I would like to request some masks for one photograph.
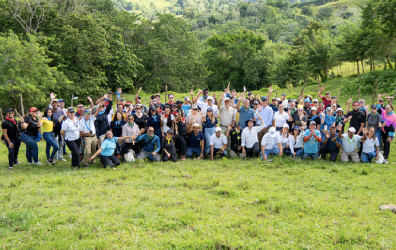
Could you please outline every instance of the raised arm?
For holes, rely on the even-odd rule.
[[[321,95],[324,90],[325,90],[325,86],[322,86],[319,92],[319,95],[318,95],[321,100],[323,97],[322,95]]]
[[[241,102],[244,98],[243,94],[240,94],[236,107],[236,110],[239,111],[240,111],[240,108]]]
[[[349,113],[351,102],[352,104],[352,100],[350,97],[348,101],[347,104],[348,102],[346,113],[347,115]]]
[[[269,102],[271,101],[271,95],[273,91],[273,89],[271,85],[269,88],[269,92],[267,96],[268,103]]]
[[[202,93],[202,90],[199,90],[195,98],[194,96],[192,101],[194,102],[192,103],[197,103],[197,101],[199,97]]]

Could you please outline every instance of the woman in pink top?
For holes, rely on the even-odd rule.
[[[390,150],[390,145],[393,139],[395,134],[396,120],[396,116],[393,111],[393,106],[391,102],[389,102],[389,104],[385,106],[385,109],[380,108],[383,123],[381,127],[381,135],[384,146],[383,151],[384,149],[384,160],[385,158],[384,164],[386,164],[389,156]],[[390,101],[389,97],[387,100]]]

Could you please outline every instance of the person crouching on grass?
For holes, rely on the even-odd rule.
[[[318,158],[318,145],[321,141],[320,132],[316,129],[317,125],[315,121],[311,119],[309,130],[305,131],[304,137],[305,147],[304,145],[304,150],[303,159],[310,157],[314,160]]]
[[[187,149],[186,155],[187,159],[192,157],[194,153],[200,158],[198,159],[204,159],[205,157],[204,146],[205,148],[205,138],[203,134],[200,130],[201,128],[199,124],[197,123],[193,123],[194,119],[193,117],[187,129],[188,136]]]
[[[361,140],[363,144],[363,148],[361,158],[362,163],[368,163],[366,162],[372,163],[372,160],[378,160],[379,156],[379,141],[375,134],[376,131],[374,127],[369,127],[369,129],[363,128],[363,136]]]
[[[170,129],[169,128],[166,132],[165,137],[162,139],[161,146],[163,150],[162,160],[165,162],[169,160],[170,159],[174,162],[178,161],[177,160],[177,154],[175,146],[175,138],[177,135],[174,137],[173,135],[173,131]],[[177,133],[177,129],[176,132]]]
[[[283,153],[280,135],[281,134],[277,133],[275,127],[271,127],[268,132],[263,137],[261,143],[261,159],[263,160],[267,160],[268,156],[271,154],[273,154],[281,156],[283,155]]]
[[[226,136],[222,134],[222,131],[220,127],[216,127],[215,132],[210,138],[210,147],[211,161],[213,161],[215,152],[216,153],[223,157],[227,156],[227,138]]]
[[[142,128],[139,134],[134,141],[138,142],[142,142],[142,147],[141,151],[137,157],[137,159],[142,160],[146,159],[148,156],[149,160],[158,162],[162,159],[161,158],[160,154],[158,153],[161,149],[160,141],[160,137],[154,134],[154,128],[152,127],[148,127],[147,134],[142,134],[146,131]],[[154,147],[157,146],[157,148]]]
[[[101,162],[103,167],[106,168],[110,166],[114,168],[115,171],[114,167],[120,165],[120,161],[114,153],[117,145],[117,142],[120,141],[133,138],[132,139],[137,136],[114,137],[112,131],[108,130],[106,133],[106,136],[103,142],[97,152],[91,157],[88,159],[91,161],[99,154],[101,154]]]

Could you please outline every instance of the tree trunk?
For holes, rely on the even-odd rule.
[[[364,65],[363,60],[361,60],[362,72],[364,75]]]
[[[358,76],[360,76],[359,63],[358,59],[356,62],[357,62],[357,70]]]
[[[393,69],[393,67],[392,63],[391,63],[388,55],[387,54],[386,58],[389,65],[389,68],[392,69]]]
[[[374,71],[373,70],[373,62],[374,61],[370,60],[370,72]]]

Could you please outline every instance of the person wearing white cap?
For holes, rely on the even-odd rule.
[[[201,94],[203,93],[202,90],[199,90],[197,96],[193,99],[193,103],[196,103],[203,113],[206,114],[207,110],[209,107],[212,108],[214,117],[215,116],[218,117],[219,113],[218,109],[216,105],[214,105],[214,98],[211,96],[207,96],[205,99],[205,101],[198,99]]]
[[[319,147],[318,146],[321,141],[320,133],[316,128],[316,121],[312,120],[309,127],[310,129],[305,131],[304,138],[305,145],[304,146],[304,150],[303,159],[310,157],[314,160],[318,158],[318,151]]]
[[[224,94],[223,94],[218,104],[218,106],[220,117],[219,122],[220,120],[220,126],[222,130],[222,133],[225,134],[228,130],[228,125],[234,126],[236,114],[236,109],[235,109],[230,106],[230,102],[229,98],[226,98]],[[221,104],[224,99],[224,106],[221,106]],[[230,138],[226,138],[228,139],[228,145],[230,142]]]
[[[254,126],[256,122],[252,119],[247,121],[246,122],[247,127],[243,130],[242,135],[242,139],[241,144],[242,148],[242,152],[240,155],[241,158],[248,157],[250,157],[254,155],[257,156],[260,152],[260,150],[258,142],[258,135],[257,137],[258,132],[265,128],[265,123],[264,125],[262,119],[259,115],[259,118],[261,121],[263,125],[259,126]]]
[[[271,127],[268,132],[263,137],[261,143],[261,159],[263,160],[267,160],[268,156],[271,154],[275,154],[281,156],[283,155],[283,153],[281,141],[280,134],[275,131],[277,130],[273,127]]]
[[[200,131],[201,129],[200,125],[198,123],[194,123],[194,124],[190,123],[187,130],[188,135],[187,148],[186,155],[187,159],[192,157],[194,153],[201,159],[205,159],[205,154],[204,149],[205,145],[204,140],[205,142],[205,138],[202,132]]]
[[[282,130],[278,132],[280,135],[281,140],[282,150],[284,154],[289,155],[291,153],[289,145],[289,126],[286,122],[283,126]]]
[[[215,130],[215,134],[213,134],[210,138],[210,149],[211,161],[213,161],[215,153],[218,153],[221,157],[227,156],[227,138],[226,136],[222,134],[222,132],[221,128],[217,127]]]
[[[288,100],[286,98],[286,94],[284,93],[281,94],[280,102],[283,104],[284,108],[288,108],[289,106],[288,107],[289,103]]]
[[[344,111],[341,109],[343,108],[337,108],[335,116],[335,121],[336,125],[335,126],[337,127],[341,125],[342,127],[342,131],[344,131],[345,124],[344,120],[347,118],[343,115]],[[338,130],[337,133],[339,132]]]
[[[343,162],[347,162],[349,161],[349,157],[351,158],[353,162],[359,162],[359,155],[358,155],[356,147],[361,139],[361,136],[354,134],[356,133],[356,129],[354,127],[350,127],[347,134],[342,134],[342,129],[340,125],[338,128],[339,132],[338,136],[342,139],[341,160]]]

